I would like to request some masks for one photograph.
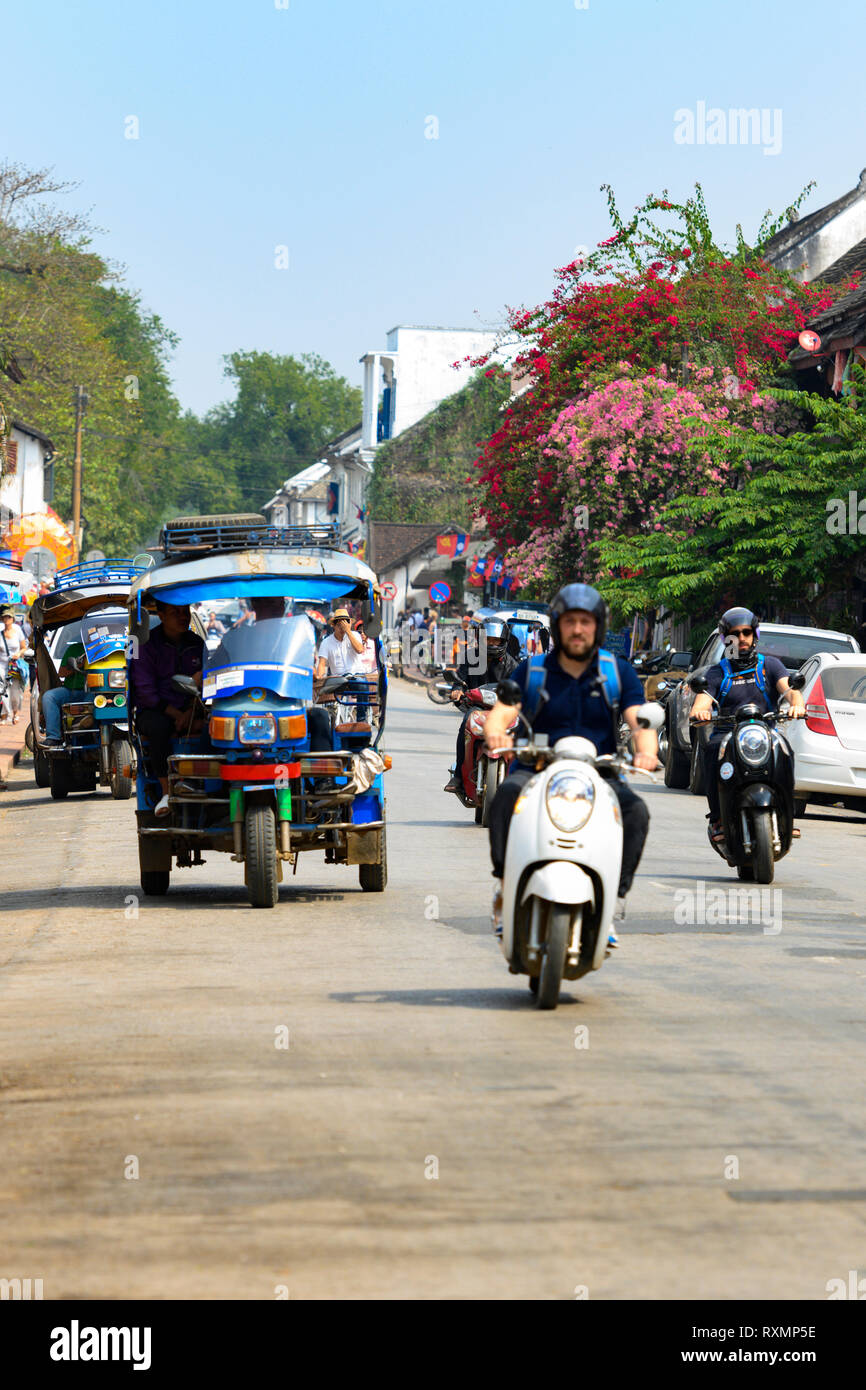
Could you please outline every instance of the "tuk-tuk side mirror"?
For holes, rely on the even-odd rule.
[[[175,689],[184,694],[198,695],[198,687],[192,678],[183,674],[177,674],[172,677],[172,685]]]
[[[796,690],[802,690],[806,683],[806,677],[802,671],[798,671],[789,678],[789,688]]]
[[[690,678],[688,682],[689,688],[696,694],[701,694],[706,692],[708,687],[706,676],[702,675],[695,675]]]

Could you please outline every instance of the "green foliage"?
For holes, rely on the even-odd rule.
[[[362,403],[361,391],[336,374],[330,364],[314,354],[305,354],[298,358],[261,352],[234,352],[225,358],[226,374],[236,387],[235,400],[214,408],[205,417],[198,432],[193,428],[202,460],[209,460],[215,470],[224,470],[234,481],[242,508],[259,511],[285,480],[312,463],[330,441],[360,422]]]
[[[501,410],[510,393],[510,377],[498,369],[487,372],[478,372],[463,388],[440,403],[429,415],[378,449],[368,496],[370,513],[375,519],[390,522],[453,522],[469,529],[472,519],[472,483],[469,477],[480,443],[499,426]]]
[[[866,515],[861,533],[856,515],[852,531],[848,524],[848,493],[866,499],[866,374],[856,370],[853,392],[837,401],[812,394],[777,390],[770,393],[776,401],[805,415],[805,426],[787,434],[760,433],[740,427],[700,443],[719,465],[731,470],[738,486],[707,488],[705,495],[679,495],[669,502],[660,517],[661,529],[600,541],[602,560],[618,573],[605,584],[611,600],[628,611],[645,610],[660,602],[680,615],[703,613],[717,605],[721,594],[758,607],[772,605],[806,611],[814,621],[824,615],[830,594],[849,595],[856,566],[866,552]]]
[[[3,412],[51,436],[56,448],[54,508],[67,520],[72,512],[71,490],[76,386],[83,386],[89,398],[84,418],[82,513],[86,548],[96,545],[109,554],[131,554],[155,539],[162,521],[173,512],[259,509],[286,478],[312,462],[330,439],[359,422],[362,396],[320,358],[237,352],[226,358],[226,373],[235,386],[235,399],[212,410],[203,420],[181,412],[170,385],[167,362],[177,340],[156,315],[145,312],[138,295],[119,285],[113,269],[90,248],[93,229],[84,217],[58,209],[43,199],[73,187],[53,179],[49,170],[29,170],[9,162],[0,164],[0,369],[20,367],[24,380],[2,379]]]

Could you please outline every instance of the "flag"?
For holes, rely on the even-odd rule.
[[[484,577],[487,581],[492,577],[496,561],[494,557],[490,557],[485,563],[484,568]]]
[[[466,547],[468,540],[468,536],[462,533],[457,536],[454,554],[458,557],[462,555]]]
[[[479,556],[476,560],[471,572],[473,576],[479,576],[485,573],[486,563],[484,557]]]
[[[457,537],[454,533],[449,535],[441,535],[437,537],[436,541],[437,555],[455,556]]]
[[[509,589],[513,586],[514,580],[512,574],[503,574],[503,575],[500,581],[501,586],[505,589]]]
[[[492,571],[492,576],[498,583],[503,570],[503,558],[499,556],[495,558]]]

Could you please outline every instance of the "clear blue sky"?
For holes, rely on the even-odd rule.
[[[862,0],[839,0],[828,10],[802,0],[590,0],[583,10],[572,0],[287,0],[182,0],[39,2],[5,7],[1,154],[82,182],[73,199],[107,230],[97,246],[126,267],[126,280],[182,339],[171,365],[181,404],[200,412],[229,395],[220,356],[235,349],[320,354],[360,385],[358,358],[396,324],[497,325],[507,304],[535,304],[553,287],[553,268],[610,233],[600,184],[610,181],[626,211],[652,190],[684,197],[699,178],[716,225],[728,236],[739,219],[748,237],[766,208],[783,209],[810,178],[819,183],[806,208],[819,206],[854,186],[866,156],[858,108],[866,13]],[[768,157],[760,146],[676,144],[674,111],[706,106],[782,109],[782,152]],[[140,139],[124,139],[124,120],[132,114],[140,121]],[[289,270],[273,266],[277,245],[289,246]],[[429,115],[439,119],[439,140],[424,138]]]

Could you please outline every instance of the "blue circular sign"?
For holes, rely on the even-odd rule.
[[[430,602],[436,604],[447,603],[451,596],[451,589],[448,583],[444,581],[438,581],[430,586],[429,593]]]

